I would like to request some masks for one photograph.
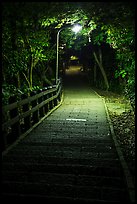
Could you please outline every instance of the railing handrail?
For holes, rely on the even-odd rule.
[[[45,87],[48,89],[43,91],[40,93],[35,94],[37,95],[32,96],[28,96],[27,98],[19,100],[15,102],[2,106],[2,110],[4,111],[8,111],[13,109],[17,107],[18,106],[28,104],[26,103],[31,102],[37,98],[37,99],[44,95],[46,95],[53,92],[57,90],[60,84],[60,80],[57,85],[52,85],[54,86]]]
[[[7,132],[7,129],[14,126],[18,123],[20,129],[20,121],[23,120],[25,121],[27,117],[30,117],[31,118],[34,113],[37,113],[37,117],[39,118],[41,108],[42,110],[42,115],[46,114],[45,113],[45,108],[47,112],[55,107],[61,99],[62,89],[62,84],[60,80],[59,80],[57,85],[50,86],[43,89],[42,89],[40,93],[36,93],[36,95],[25,96],[27,97],[23,99],[19,98],[18,101],[11,103],[2,107],[2,113],[4,117],[4,119],[2,122],[2,130],[4,133]],[[7,140],[4,135],[3,142],[4,141],[6,141],[5,143],[7,143]],[[11,118],[11,115],[10,117],[11,112],[15,112],[14,113]],[[24,110],[24,106],[27,106],[26,110],[25,108]]]

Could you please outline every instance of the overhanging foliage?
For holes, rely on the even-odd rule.
[[[81,50],[89,46],[89,39],[92,45],[100,46],[104,43],[108,44],[115,52],[115,68],[114,66],[107,69],[103,66],[110,84],[109,72],[113,70],[113,74],[117,79],[122,78],[126,91],[130,96],[134,95],[135,77],[135,24],[135,6],[133,3],[121,2],[47,2],[6,2],[1,5],[3,6],[2,13],[2,60],[3,70],[2,68],[3,91],[7,93],[7,87],[12,85],[16,89],[23,90],[24,84],[31,90],[36,86],[43,84],[42,80],[47,80],[50,84],[55,77],[56,44],[56,36],[57,32],[61,27],[72,24],[75,22],[79,22],[83,27],[82,31],[79,34],[75,35],[67,28],[62,31],[60,38],[60,43],[65,44],[65,50],[59,53],[62,54],[69,48],[79,50]],[[37,73],[41,73],[41,66],[47,70],[45,77],[40,76],[38,79]],[[91,51],[88,56],[93,60]],[[106,57],[103,53],[103,61]]]

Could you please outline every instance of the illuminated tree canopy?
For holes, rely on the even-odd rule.
[[[116,85],[121,86],[123,91],[134,101],[135,89],[134,91],[135,83],[135,6],[133,2],[10,2],[3,2],[2,5],[2,88],[4,101],[11,93],[13,94],[19,91],[22,92],[26,92],[46,86],[50,84],[54,84],[55,79],[56,45],[56,35],[58,30],[67,25],[71,25],[77,22],[82,25],[82,29],[79,33],[75,34],[68,27],[61,32],[60,39],[60,44],[65,48],[60,50],[60,68],[61,68],[63,61],[75,54],[71,53],[72,50],[78,54],[82,64],[91,71],[91,76],[94,71],[96,66],[96,79],[93,80],[95,86],[103,87],[108,90],[113,90]],[[84,55],[85,51],[89,55]]]

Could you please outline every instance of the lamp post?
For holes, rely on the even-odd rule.
[[[62,30],[66,28],[67,27],[62,27],[64,28],[59,29],[57,33],[57,39],[56,54],[56,86],[58,82],[58,73],[59,67],[58,69],[59,59],[59,35]],[[75,33],[79,32],[82,28],[82,26],[78,24],[74,25],[75,26],[71,25],[67,26],[68,27],[72,27],[72,29]]]
[[[58,55],[59,47],[59,36],[60,32],[65,28],[62,28],[58,31],[57,36],[57,40],[56,53],[56,84],[57,86],[58,78],[58,63],[59,65],[58,61],[59,62],[58,58],[59,54]]]

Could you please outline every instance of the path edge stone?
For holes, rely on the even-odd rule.
[[[135,202],[135,187],[133,181],[133,179],[127,164],[124,158],[122,151],[118,142],[116,138],[116,137],[113,125],[109,115],[108,109],[105,101],[104,97],[100,96],[95,90],[93,90],[102,100],[103,101],[106,113],[108,122],[109,122],[110,131],[112,136],[112,138],[114,142],[118,155],[119,158],[123,169],[126,180],[128,191],[131,202]]]

